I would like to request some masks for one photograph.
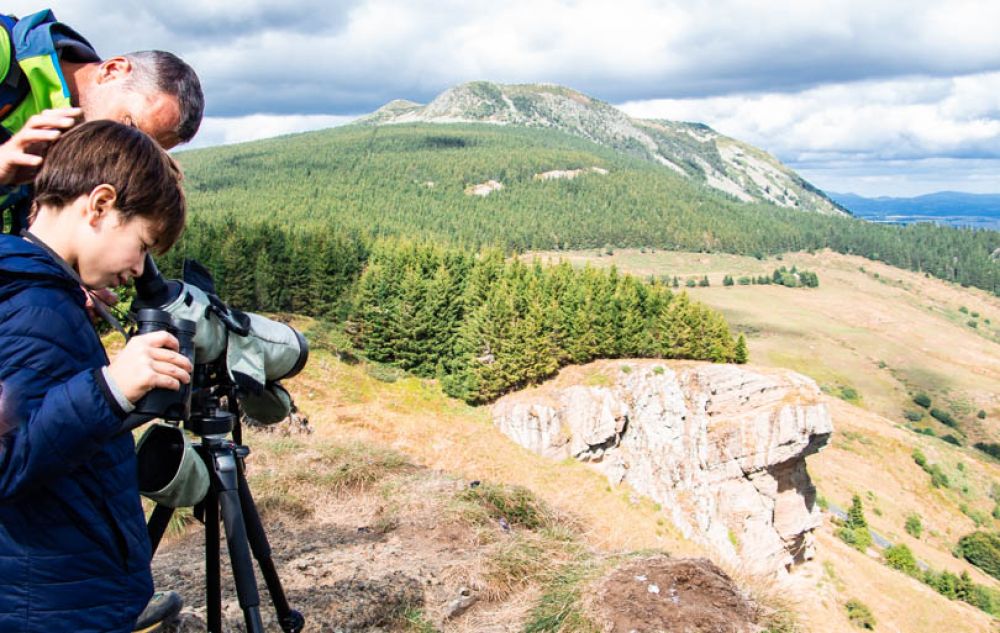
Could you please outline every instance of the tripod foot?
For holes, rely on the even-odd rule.
[[[304,616],[298,610],[290,610],[286,616],[280,619],[279,623],[282,629],[286,633],[299,633],[303,630],[305,622]]]

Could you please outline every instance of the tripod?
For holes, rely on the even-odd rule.
[[[250,553],[257,560],[284,633],[299,633],[304,627],[304,616],[289,606],[272,558],[270,547],[246,478],[244,460],[250,449],[242,444],[239,406],[235,386],[230,383],[200,390],[193,395],[191,416],[184,423],[185,428],[201,438],[201,443],[193,445],[207,467],[210,477],[209,490],[204,500],[195,507],[195,514],[204,520],[205,540],[207,628],[210,633],[222,633],[220,546],[220,510],[226,537],[239,605],[243,611],[248,633],[264,633],[260,612],[260,598]],[[157,504],[147,525],[154,554],[175,509]],[[208,384],[208,369],[199,366],[195,373],[195,384]],[[225,398],[229,411],[220,408],[220,396]]]

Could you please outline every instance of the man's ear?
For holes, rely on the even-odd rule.
[[[132,66],[130,61],[124,56],[116,56],[103,61],[98,68],[96,78],[98,84],[127,78],[132,71]]]
[[[91,191],[87,199],[86,211],[88,222],[91,226],[97,227],[103,219],[109,216],[111,212],[115,210],[115,205],[117,201],[117,193],[114,187],[109,184],[100,184]]]

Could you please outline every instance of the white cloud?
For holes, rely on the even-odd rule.
[[[56,12],[106,53],[149,47],[169,48],[191,62],[205,78],[211,114],[230,116],[253,112],[338,113],[370,110],[395,97],[423,100],[458,82],[476,79],[525,82],[546,81],[566,84],[606,100],[714,95],[763,90],[799,90],[824,83],[911,74],[943,76],[1000,69],[1000,38],[995,37],[995,25],[1000,23],[1000,4],[992,0],[871,2],[867,0],[820,0],[778,3],[762,0],[721,0],[691,3],[680,0],[506,0],[360,0],[345,2],[250,0],[206,3],[202,0],[130,0],[112,5],[94,0],[65,1]],[[22,13],[36,8],[24,0],[13,0],[4,8]]]
[[[853,172],[848,161],[865,165],[874,178],[868,184],[885,182],[885,167],[893,166],[900,173],[912,168],[912,174],[899,181],[909,188],[920,187],[912,176],[919,174],[924,182],[937,182],[934,169],[945,170],[951,180],[967,181],[963,190],[979,190],[987,182],[1000,192],[1000,174],[991,178],[983,171],[963,173],[956,163],[973,158],[994,166],[1000,158],[1000,71],[948,78],[913,77],[893,80],[832,84],[793,93],[767,93],[706,98],[634,101],[620,105],[621,109],[636,117],[703,121],[722,133],[764,148],[788,164],[814,176],[819,186],[835,190],[843,185],[843,177]]]
[[[862,162],[999,157],[1000,74],[1000,3],[995,0],[802,0],[793,3],[768,0],[617,0],[324,0],[124,0],[111,4],[94,0],[66,0],[55,7],[56,15],[85,35],[105,55],[149,47],[176,51],[199,71],[206,93],[208,120],[196,144],[227,142],[304,129],[328,116],[368,112],[396,97],[425,102],[455,83],[480,79],[507,82],[552,82],[567,85],[609,102],[628,102],[629,112],[701,121],[769,150],[793,165],[834,165],[847,158]],[[9,0],[3,9],[22,16],[39,8],[34,1]]]

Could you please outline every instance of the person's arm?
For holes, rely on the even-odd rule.
[[[0,358],[0,383],[3,387],[3,418],[0,422],[0,502],[11,499],[40,484],[71,472],[99,451],[103,442],[124,430],[125,411],[119,406],[105,376],[111,376],[120,392],[133,403],[154,387],[179,388],[180,383],[190,381],[188,360],[170,349],[170,340],[176,348],[176,340],[164,331],[132,338],[105,373],[101,367],[84,370],[61,382],[51,375],[51,368],[74,362],[67,348],[80,337],[55,309],[21,308],[16,317],[0,324],[0,348],[6,348]]]

